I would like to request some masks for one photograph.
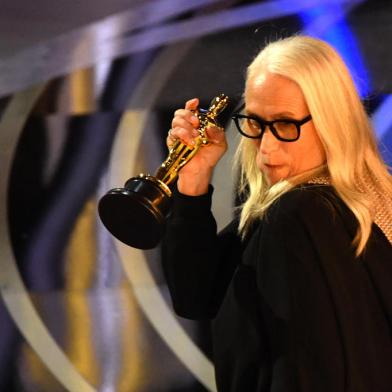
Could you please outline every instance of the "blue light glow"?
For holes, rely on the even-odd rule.
[[[348,10],[344,10],[341,4],[332,3],[330,4],[321,4],[315,7],[308,8],[300,13],[299,16],[303,23],[304,27],[303,32],[309,35],[325,40],[335,47],[344,60],[354,78],[357,88],[361,97],[365,97],[372,90],[370,77],[362,57],[361,52],[355,37],[346,21],[345,16]]]
[[[392,95],[388,95],[379,106],[372,116],[372,122],[378,138],[380,140],[389,132],[392,130]]]

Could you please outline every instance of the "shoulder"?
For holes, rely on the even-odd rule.
[[[333,187],[328,185],[324,185],[304,184],[293,189],[287,192],[277,199],[271,206],[266,215],[267,221],[273,218],[280,220],[284,218],[288,218],[297,217],[297,218],[310,216],[314,217],[321,214],[334,215],[347,209]]]
[[[350,210],[338,195],[333,186],[306,184],[297,187],[285,193],[271,205],[263,219],[263,231],[283,235],[288,232],[292,233],[294,228],[304,233],[308,232],[310,236],[317,235],[322,235],[327,231],[355,227],[355,220],[354,216]]]

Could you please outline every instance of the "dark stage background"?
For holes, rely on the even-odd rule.
[[[213,96],[223,92],[229,95],[234,106],[240,102],[246,65],[267,41],[301,31],[328,40],[339,50],[355,75],[359,90],[373,120],[382,151],[389,163],[392,149],[392,1],[316,0],[238,1],[232,0],[86,0],[82,2],[38,0],[33,2],[2,0],[0,4],[0,330],[0,391],[141,391],[215,391],[208,323],[185,320],[174,315],[159,262],[160,248],[145,252],[127,247],[116,241],[103,227],[97,215],[97,201],[110,188],[122,185],[126,179],[141,172],[154,172],[166,155],[164,141],[174,110],[193,97],[199,97],[204,107]],[[215,175],[214,211],[220,227],[229,222],[236,191],[230,161],[238,140],[231,124],[226,123],[230,147]]]

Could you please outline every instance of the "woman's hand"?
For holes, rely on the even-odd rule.
[[[209,142],[207,146],[202,145],[192,159],[180,170],[177,185],[179,191],[184,194],[194,196],[207,193],[214,167],[227,149],[227,144],[225,134],[221,128],[213,127],[208,127],[206,131]],[[196,130],[199,126],[199,120],[193,111],[197,110],[199,103],[199,99],[195,98],[186,102],[184,109],[179,109],[174,113],[174,117],[172,121],[172,126],[167,138],[167,145],[170,148],[177,138],[189,146],[193,146],[194,140],[200,133]]]

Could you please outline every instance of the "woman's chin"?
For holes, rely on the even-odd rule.
[[[284,166],[268,166],[264,165],[261,169],[266,179],[269,186],[271,186],[284,179],[288,177],[285,169]]]

